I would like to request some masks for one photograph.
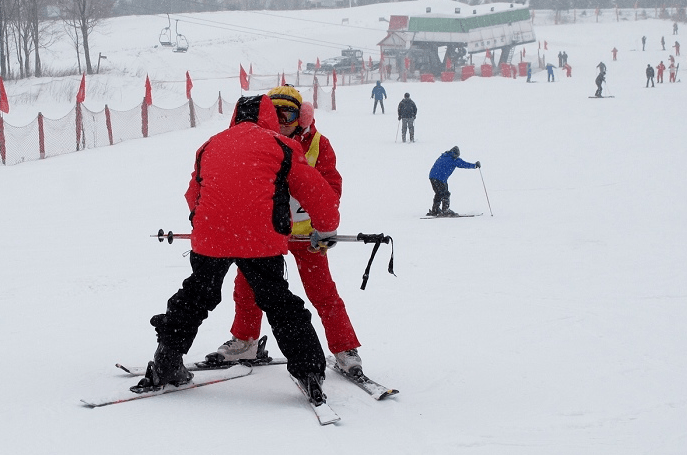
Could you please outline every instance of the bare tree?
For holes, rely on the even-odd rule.
[[[73,28],[78,31],[83,49],[87,74],[93,74],[93,70],[90,57],[90,52],[89,37],[91,33],[110,13],[114,4],[114,0],[60,0],[58,2],[61,12],[63,21],[67,24],[67,29]],[[77,54],[78,52],[78,43],[77,45]]]

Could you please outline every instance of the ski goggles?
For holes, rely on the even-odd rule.
[[[289,126],[293,124],[298,121],[299,115],[299,111],[297,108],[289,106],[275,106],[279,123],[282,125],[286,125]]]

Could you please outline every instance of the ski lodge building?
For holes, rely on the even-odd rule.
[[[472,55],[483,53],[491,60],[491,66],[495,66],[495,51],[500,50],[498,64],[510,65],[516,46],[536,41],[529,8],[524,5],[509,3],[492,3],[473,6],[463,4],[455,9],[455,15],[439,14],[431,14],[431,8],[426,9],[427,14],[422,16],[391,16],[386,37],[378,43],[388,73],[409,74],[417,73],[438,76],[443,72],[454,72],[461,67],[472,65]]]

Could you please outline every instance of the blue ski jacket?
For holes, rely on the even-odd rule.
[[[443,182],[447,182],[450,176],[456,168],[474,169],[476,168],[475,164],[468,163],[459,157],[457,157],[450,151],[446,151],[436,160],[429,174],[429,178],[438,180]]]
[[[381,85],[379,81],[378,81],[376,85],[372,90],[372,97],[373,95],[376,100],[382,100],[383,98],[387,98],[387,95],[385,90]]]

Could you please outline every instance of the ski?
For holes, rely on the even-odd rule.
[[[273,358],[268,356],[268,352],[265,348],[267,337],[266,335],[259,340],[256,358],[236,361],[227,361],[219,360],[220,356],[216,353],[209,354],[204,361],[186,363],[185,367],[190,371],[220,370],[229,368],[236,365],[241,364],[256,366],[286,364],[288,359],[282,358]],[[141,376],[145,375],[147,367],[128,367],[118,363],[114,366],[133,376]]]
[[[590,96],[587,98],[601,98],[599,99],[608,98],[615,98],[615,96]]]
[[[395,389],[390,389],[372,380],[361,372],[359,375],[350,374],[341,369],[336,362],[335,358],[331,356],[327,356],[327,366],[367,392],[370,396],[376,400],[381,400],[385,398],[399,393],[399,391]]]
[[[294,376],[290,375],[291,378],[296,385],[308,400],[309,404],[316,416],[321,426],[335,423],[341,419],[330,406],[325,402],[321,403],[320,405],[316,405],[311,401],[309,396],[306,390],[304,390],[299,381]]]
[[[441,219],[471,217],[483,216],[483,213],[476,213],[474,214],[459,214],[448,216],[426,216],[420,218],[422,219]]]
[[[114,392],[110,395],[79,400],[87,407],[92,408],[100,407],[142,399],[160,395],[182,391],[226,381],[237,378],[249,375],[252,371],[252,367],[247,365],[235,365],[224,370],[210,371],[201,375],[197,375],[188,383],[177,387],[170,385],[165,386],[159,390],[140,393],[134,393],[128,389]]]

